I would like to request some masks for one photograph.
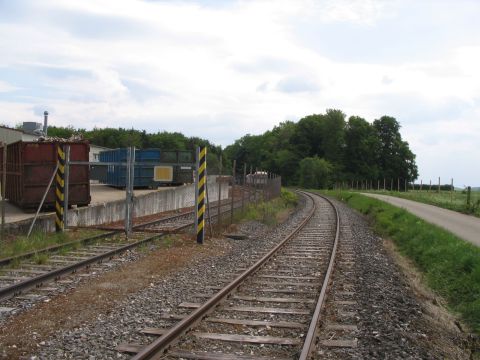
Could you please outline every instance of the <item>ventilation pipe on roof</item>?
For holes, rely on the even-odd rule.
[[[45,137],[47,136],[48,122],[48,111],[44,111],[44,121],[43,132]]]

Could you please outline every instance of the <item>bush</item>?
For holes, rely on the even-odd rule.
[[[283,202],[286,207],[293,207],[297,206],[298,202],[298,196],[294,193],[290,191],[283,188],[281,190],[281,198]]]
[[[299,182],[301,187],[314,189],[327,188],[330,181],[332,170],[332,166],[329,162],[324,159],[319,158],[316,156],[314,157],[309,157],[305,158],[300,162],[299,167],[299,176],[300,180]]]

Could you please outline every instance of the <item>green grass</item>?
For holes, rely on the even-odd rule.
[[[161,241],[162,241],[162,246],[167,248],[171,248],[180,237],[180,235],[178,234],[171,234],[164,236]]]
[[[28,238],[25,236],[10,236],[5,241],[0,244],[0,258],[6,258],[23,254],[34,251],[40,250],[50,246],[62,244],[79,239],[88,237],[99,233],[98,231],[86,230],[79,231],[75,231],[62,233],[51,233],[35,232]]]
[[[298,204],[298,196],[294,193],[288,190],[281,188],[281,196],[267,202],[259,202],[257,205],[253,204],[248,205],[244,213],[239,215],[239,219],[252,220],[256,220],[270,226],[276,225],[285,213]]]
[[[328,195],[335,196],[353,208],[368,216],[373,222],[376,232],[393,240],[401,253],[413,261],[419,271],[424,274],[425,279],[430,288],[443,297],[452,311],[460,315],[465,323],[469,325],[475,333],[480,334],[480,249],[473,245],[436,226],[430,224],[403,210],[375,199],[366,197],[357,193],[330,191]]]
[[[420,202],[437,206],[455,211],[474,215],[480,218],[480,191],[472,191],[470,205],[467,205],[467,194],[463,191],[455,191],[452,193],[449,191],[442,191],[438,192],[433,190],[429,192],[424,190],[420,191],[417,190],[405,192],[387,191],[388,192],[379,191],[381,192],[374,191],[377,193],[394,196]]]
[[[44,254],[35,254],[34,258],[33,259],[34,263],[39,264],[37,265],[42,265],[47,263],[49,257],[48,255],[43,253]]]

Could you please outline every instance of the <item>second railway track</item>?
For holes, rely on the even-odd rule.
[[[43,253],[39,251],[4,260],[0,269],[0,301],[8,299],[15,296],[28,299],[42,298],[50,288],[45,286],[49,281],[56,280],[82,269],[109,259],[117,255],[151,241],[169,233],[178,232],[193,225],[194,221],[194,214],[192,210],[183,213],[137,223],[133,227],[135,231],[130,238],[126,239],[124,234],[118,231],[111,231],[107,233],[80,240],[66,244],[53,246],[42,252],[51,254],[45,264],[37,264],[33,259],[35,255]],[[221,203],[221,214],[230,213],[231,203]],[[59,254],[54,252],[73,246],[72,250]],[[27,295],[23,294],[30,289],[36,289],[36,293]],[[0,308],[6,311],[13,308],[6,307],[0,302]],[[22,260],[19,266],[10,267],[10,264]],[[238,200],[235,204],[234,209],[241,208],[241,204]],[[212,216],[212,220],[216,221],[216,211]]]
[[[141,331],[145,334],[161,336],[148,345],[123,344],[118,347],[119,351],[135,353],[134,359],[168,359],[172,358],[229,360],[234,359],[307,359],[315,348],[317,338],[316,334],[323,303],[334,264],[339,232],[338,212],[329,200],[316,195],[304,195],[310,198],[312,209],[302,224],[273,249],[256,261],[254,265],[247,269],[239,269],[240,274],[234,274],[234,280],[222,287],[215,293],[208,293],[219,289],[214,286],[196,294],[197,302],[179,304],[179,314],[168,316],[172,320],[177,320],[176,324],[168,328],[146,328]],[[187,314],[184,309],[193,309]]]

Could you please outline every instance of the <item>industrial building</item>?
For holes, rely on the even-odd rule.
[[[41,137],[48,135],[48,112],[44,111],[44,120],[43,124],[39,122],[23,122],[21,130],[4,126],[0,126],[0,142],[8,145],[15,142],[20,141],[28,142],[29,141],[37,141]],[[90,144],[89,161],[92,162],[98,162],[100,152],[111,149],[106,147]]]

